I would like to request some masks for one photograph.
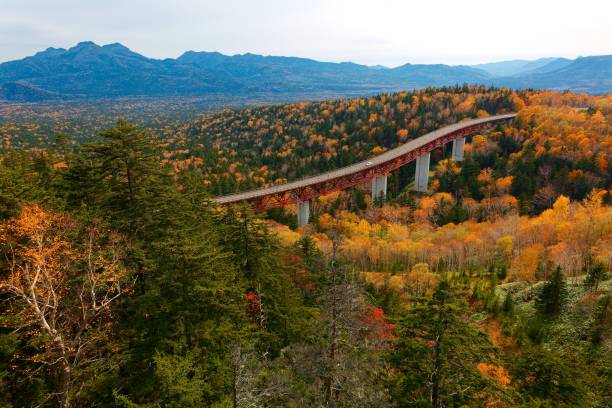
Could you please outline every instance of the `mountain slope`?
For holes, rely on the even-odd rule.
[[[181,95],[185,92],[204,93],[225,91],[237,88],[237,84],[227,77],[219,73],[185,66],[173,60],[154,60],[133,52],[119,44],[99,46],[91,42],[83,42],[67,50],[61,49],[50,49],[19,61],[8,62],[0,65],[0,83],[19,82],[68,97],[92,96],[96,97]]]
[[[558,90],[570,89],[574,91],[597,93],[608,93],[612,92],[612,55],[598,56],[582,57],[549,72],[536,71],[532,73],[528,73],[519,77],[514,77],[500,78],[495,80],[495,84],[517,88],[531,87]]]
[[[480,82],[487,77],[486,73],[472,68],[441,65],[408,65],[394,69],[367,66],[351,63],[327,63],[304,58],[263,56],[251,54],[229,56],[214,52],[187,52],[176,59],[159,60],[147,58],[119,44],[100,46],[91,42],[82,42],[69,49],[50,48],[31,57],[0,64],[0,98],[7,100],[29,100],[34,101],[57,98],[144,96],[192,96],[197,97],[217,94],[224,95],[287,94],[305,97],[319,94],[352,95],[422,87],[433,85],[450,85],[467,82]]]
[[[522,75],[536,73],[542,73],[554,71],[565,67],[573,62],[573,60],[565,58],[558,58],[554,59],[550,59],[548,63],[542,64],[537,64],[535,63],[542,60],[533,61],[533,64],[528,64],[524,67],[524,71],[521,73]]]
[[[548,64],[556,60],[556,58],[542,58],[535,60],[512,60],[472,65],[473,68],[482,70],[496,77],[503,76],[512,76],[520,74],[537,68]]]
[[[518,87],[566,89],[598,93],[610,91],[612,63],[609,57],[587,57],[572,61],[563,59],[542,59],[534,61],[508,61],[478,66],[463,66],[408,64],[392,69],[378,66],[372,67],[348,62],[340,63],[319,62],[311,59],[248,54],[229,56],[216,52],[187,52],[176,59],[150,59],[117,43],[100,46],[92,42],[82,42],[69,49],[51,48],[24,59],[0,64],[0,99],[11,101],[38,101],[64,99],[130,97],[209,97],[272,98],[277,101],[364,95],[398,90],[469,83]],[[513,76],[496,77],[490,73],[516,71],[524,72]]]

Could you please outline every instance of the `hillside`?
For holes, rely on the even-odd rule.
[[[612,55],[607,55],[603,56],[595,56],[578,58],[570,63],[563,61],[560,67],[556,65],[552,66],[550,71],[542,72],[545,66],[515,78],[499,78],[495,82],[500,85],[516,88],[533,87],[557,90],[571,89],[577,92],[588,92],[604,94],[612,92]],[[552,64],[557,64],[559,62],[552,62]]]
[[[0,81],[3,97],[10,100],[33,100],[44,99],[43,91],[29,99],[27,94],[10,91],[18,83],[25,87],[34,87],[68,98],[133,96],[201,96],[218,94],[227,95],[248,95],[280,93],[306,95],[362,94],[432,85],[451,85],[456,83],[481,81],[487,77],[485,73],[466,67],[434,66],[409,66],[396,69],[378,69],[351,63],[325,63],[302,58],[268,57],[250,54],[230,56],[214,53],[187,52],[177,59],[156,60],[144,57],[119,44],[99,46],[91,42],[82,42],[67,50],[52,48],[21,60],[0,64]]]
[[[297,179],[348,165],[375,155],[444,125],[456,122],[464,118],[513,111],[518,95],[512,91],[464,86],[466,87],[430,88],[418,91],[379,95],[374,97],[276,106],[226,111],[205,116],[184,126],[171,138],[164,141],[164,159],[177,169],[190,168],[202,171],[205,182],[215,194],[228,193]]]
[[[545,66],[560,59],[552,57],[553,58],[542,58],[535,60],[512,60],[487,63],[472,65],[472,67],[483,70],[496,77],[505,76],[513,76],[521,74],[525,72]]]
[[[289,101],[301,98],[316,99],[345,96],[358,96],[390,91],[407,90],[426,87],[462,84],[484,84],[537,88],[566,89],[596,93],[608,92],[610,87],[612,63],[609,56],[579,58],[573,61],[562,59],[542,59],[534,61],[512,61],[480,65],[475,67],[419,64],[406,64],[395,68],[373,67],[352,63],[327,63],[304,58],[265,56],[250,54],[229,56],[214,52],[200,52],[188,51],[176,59],[152,59],[136,53],[117,43],[100,46],[92,42],[82,42],[69,49],[51,48],[20,60],[0,63],[0,100],[20,102],[35,102],[62,99],[77,99],[135,97],[267,98],[279,101]]]
[[[11,407],[155,407],[355,407],[392,408],[422,406],[529,407],[605,407],[610,405],[612,289],[612,193],[611,97],[465,86],[436,88],[359,98],[231,110],[206,115],[176,127],[142,128],[122,119],[93,138],[38,133],[26,142],[7,125],[0,159],[0,405]],[[514,122],[467,139],[464,162],[450,161],[448,148],[432,151],[429,192],[412,192],[413,165],[404,166],[390,176],[387,201],[372,201],[365,185],[313,199],[311,224],[296,228],[294,205],[256,215],[248,206],[220,207],[208,199],[213,194],[317,172],[378,153],[444,124],[510,110],[519,112]],[[101,118],[85,118],[89,122],[105,123],[107,113],[100,111]],[[55,116],[44,109],[29,114]]]

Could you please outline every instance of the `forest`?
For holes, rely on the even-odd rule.
[[[222,408],[273,407],[609,407],[612,400],[612,97],[459,85],[348,99],[225,110],[192,119],[133,123],[122,118],[108,126],[106,116],[87,119],[105,124],[97,134],[81,133],[77,110],[68,133],[48,116],[42,131],[38,116],[27,123],[3,123],[0,168],[0,407],[205,407]],[[210,199],[216,195],[282,183],[364,160],[449,123],[507,112],[518,112],[515,121],[467,139],[465,161],[453,162],[448,147],[433,151],[428,193],[413,192],[414,165],[409,164],[390,175],[387,199],[371,201],[367,185],[323,196],[311,203],[311,223],[297,228],[294,206],[256,214],[248,205],[220,206]]]

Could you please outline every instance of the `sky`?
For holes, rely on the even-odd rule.
[[[406,63],[472,64],[511,59],[532,59],[557,56],[572,58],[579,56],[612,54],[612,0],[505,0],[285,0],[0,0],[0,62],[22,58],[50,47],[68,48],[81,41],[93,41],[101,45],[118,42],[148,57],[159,58],[176,58],[186,50],[205,51],[218,51],[228,55],[247,53],[304,57],[331,62],[349,61],[371,65],[397,66]]]

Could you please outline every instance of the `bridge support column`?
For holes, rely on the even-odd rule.
[[[376,202],[376,200],[382,197],[383,201],[386,197],[387,191],[387,177],[388,176],[385,175],[372,179],[372,184],[371,193],[372,203]]]
[[[428,188],[429,165],[430,161],[430,154],[429,152],[421,156],[417,157],[416,163],[415,184],[415,190],[421,192],[427,192]]]
[[[298,201],[297,204],[297,220],[298,226],[302,226],[308,224],[309,220],[310,210],[309,201]]]
[[[462,161],[464,158],[464,150],[465,138],[459,138],[454,140],[453,139],[452,154],[452,159],[456,161]]]

